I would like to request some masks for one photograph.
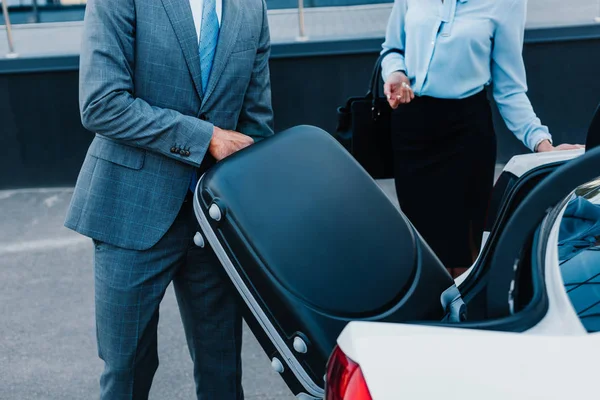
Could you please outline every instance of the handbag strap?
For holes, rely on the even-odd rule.
[[[393,53],[404,55],[404,51],[396,48],[392,48],[387,50],[380,55],[376,62],[372,73],[369,91],[367,93],[367,98],[373,97],[373,101],[374,100],[380,97],[379,88],[379,83],[381,79],[382,71],[381,65],[386,56]]]

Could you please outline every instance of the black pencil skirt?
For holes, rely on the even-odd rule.
[[[489,201],[493,187],[496,153],[496,141],[490,105],[485,90],[466,99],[440,99],[429,97],[415,97],[411,103],[399,106],[394,112],[392,118],[392,140],[394,152],[394,168],[396,189],[401,209],[448,269],[467,268],[472,264],[480,246]]]

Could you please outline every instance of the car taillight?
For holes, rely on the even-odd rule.
[[[329,360],[327,368],[326,391],[326,400],[372,400],[362,372],[359,365],[346,356],[340,348],[336,346]]]

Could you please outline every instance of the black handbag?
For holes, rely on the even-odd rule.
[[[337,139],[353,156],[374,179],[385,179],[393,177],[393,154],[391,138],[391,109],[385,96],[381,95],[381,64],[385,56],[391,53],[404,54],[400,49],[390,49],[382,54],[378,59],[373,70],[369,89],[365,97],[352,97],[348,99],[346,105],[338,108],[338,122],[335,135]]]

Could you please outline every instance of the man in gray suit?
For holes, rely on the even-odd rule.
[[[268,60],[270,43],[265,0],[88,0],[80,62],[80,102],[82,122],[87,129],[96,133],[80,172],[65,225],[95,241],[95,294],[98,349],[105,366],[100,382],[102,399],[146,399],[158,364],[157,347],[157,328],[160,303],[169,284],[173,282],[193,363],[198,399],[242,399],[240,354],[242,321],[234,291],[212,250],[197,247],[192,239],[199,229],[191,205],[192,188],[207,167],[258,140],[273,134]]]

